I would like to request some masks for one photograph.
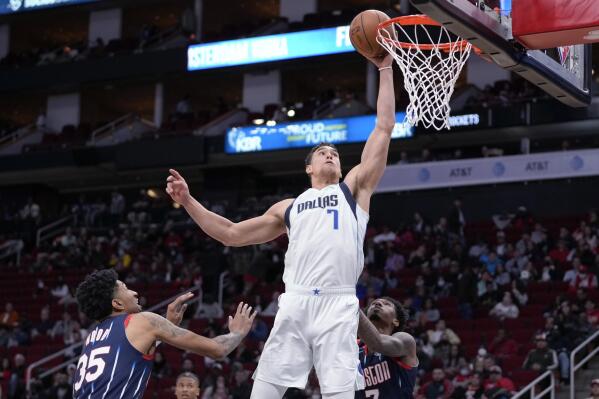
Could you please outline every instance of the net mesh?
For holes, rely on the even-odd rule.
[[[415,126],[421,123],[424,127],[439,130],[450,128],[449,122],[450,110],[449,102],[454,90],[455,84],[472,48],[470,43],[448,32],[444,26],[429,26],[425,24],[418,24],[403,26],[398,22],[392,22],[391,27],[378,29],[377,42],[386,49],[394,58],[403,73],[405,88],[409,96],[410,102],[406,111],[406,120],[410,125]],[[400,42],[396,39],[397,34],[408,39]]]

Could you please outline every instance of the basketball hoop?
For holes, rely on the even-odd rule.
[[[377,42],[393,56],[402,71],[404,78],[404,86],[409,95],[410,101],[406,111],[406,121],[413,126],[421,123],[427,128],[433,127],[437,130],[450,128],[449,124],[450,108],[449,103],[456,82],[472,48],[472,44],[465,40],[452,34],[442,25],[425,15],[412,15],[393,18],[378,25]],[[400,33],[408,41],[401,41],[390,35],[395,32]],[[421,43],[422,39],[427,43]]]

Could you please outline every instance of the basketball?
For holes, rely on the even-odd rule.
[[[350,27],[350,39],[353,46],[359,53],[366,57],[372,58],[376,58],[386,55],[386,50],[376,41],[377,33],[377,25],[389,19],[389,17],[383,12],[376,10],[367,10],[358,14],[352,21]],[[386,29],[393,29],[393,27],[391,26]]]

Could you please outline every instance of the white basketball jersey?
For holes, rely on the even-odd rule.
[[[287,284],[311,287],[355,286],[362,271],[364,263],[363,244],[369,215],[357,205],[347,185],[342,181],[341,183],[328,186],[320,190],[310,188],[296,198],[286,211],[285,218],[289,240],[289,245],[285,258],[285,266],[283,281]]]

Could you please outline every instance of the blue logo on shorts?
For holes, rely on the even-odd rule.
[[[312,290],[314,291],[313,292],[315,296],[319,296],[320,294],[320,289],[316,288]]]

